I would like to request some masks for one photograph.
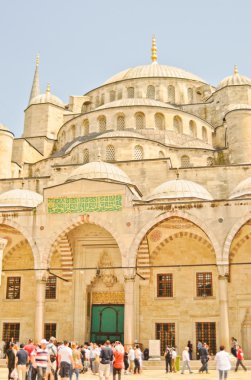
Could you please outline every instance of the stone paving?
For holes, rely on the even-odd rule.
[[[194,371],[191,375],[187,371],[183,376],[179,373],[172,373],[166,374],[164,370],[145,370],[142,374],[138,375],[121,375],[124,380],[128,379],[149,380],[163,379],[170,380],[180,380],[184,379],[191,380],[218,380],[218,371],[214,370],[210,370],[210,374],[199,374],[198,371]],[[233,371],[229,372],[228,380],[250,380],[251,376],[251,371],[244,372],[241,368],[237,373]],[[91,380],[98,379],[98,376],[91,374],[89,371],[88,373],[80,375],[80,380]],[[0,368],[0,380],[7,380],[8,376],[7,375],[7,368]],[[74,374],[73,380],[75,380],[75,376]],[[112,376],[109,377],[112,380]]]

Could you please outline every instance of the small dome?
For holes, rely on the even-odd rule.
[[[148,65],[142,65],[127,69],[113,76],[104,83],[105,84],[121,81],[129,79],[148,78],[154,78],[152,77],[160,78],[158,77],[165,78],[163,77],[170,78],[177,78],[193,80],[205,83],[205,81],[199,77],[193,74],[182,69],[165,65],[155,64],[150,64]]]
[[[95,109],[95,111],[109,108],[126,107],[139,106],[143,106],[160,107],[177,109],[177,108],[169,104],[167,104],[163,102],[152,99],[146,98],[129,98],[127,99],[123,99],[107,103]]]
[[[179,198],[186,199],[186,198],[193,199],[212,200],[213,199],[211,195],[204,187],[197,183],[187,180],[183,180],[178,179],[172,180],[166,182],[155,188],[151,194],[145,198],[146,200],[165,199],[175,199]]]
[[[251,79],[245,76],[239,74],[237,66],[235,66],[233,75],[227,77],[222,80],[217,87],[217,89],[220,89],[228,86],[243,85],[251,85]]]
[[[248,177],[248,178],[240,182],[234,189],[229,197],[229,199],[242,198],[240,197],[249,196],[251,195],[251,177]]]
[[[9,206],[16,207],[27,207],[32,208],[36,207],[43,202],[43,196],[33,191],[21,189],[14,189],[0,194],[0,207],[5,207]]]
[[[83,165],[74,170],[70,175],[67,180],[90,179],[100,179],[108,181],[114,181],[128,184],[132,184],[130,179],[125,172],[116,166],[112,164],[107,163],[99,161],[88,163]]]
[[[45,94],[42,94],[38,95],[31,99],[29,105],[37,104],[41,104],[50,103],[64,108],[65,106],[62,100],[56,96],[50,93],[50,87],[48,86]]]

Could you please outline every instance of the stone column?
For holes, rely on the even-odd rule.
[[[44,317],[45,301],[46,279],[46,274],[48,274],[44,271],[40,271],[37,275],[36,284],[36,299],[35,320],[35,340],[36,342],[40,342],[40,340],[44,338]]]
[[[218,278],[219,290],[220,315],[219,333],[220,341],[219,340],[220,345],[224,345],[228,352],[230,347],[229,326],[228,304],[228,271],[227,266],[223,265],[225,266],[219,266],[218,268],[219,274]]]
[[[2,239],[1,237],[0,242],[0,286],[1,286],[2,270],[2,269],[3,253],[8,241],[7,239]]]
[[[76,271],[74,274],[74,318],[73,333],[74,341],[81,342],[87,340],[86,333],[86,285],[84,279],[84,275],[83,271]]]
[[[124,275],[124,285],[125,299],[124,320],[124,344],[129,345],[134,343],[135,337],[135,322],[136,318],[135,313],[135,275],[131,274],[128,274]]]

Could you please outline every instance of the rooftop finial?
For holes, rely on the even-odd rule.
[[[151,49],[152,53],[151,60],[152,58],[152,63],[157,63],[157,51],[156,40],[155,35],[153,35],[152,40],[152,47]]]
[[[30,105],[31,100],[35,97],[39,95],[40,95],[39,75],[39,54],[37,54],[36,59],[36,66],[34,75],[33,82],[30,95],[29,103]]]
[[[238,67],[236,64],[234,67],[234,75],[238,74],[239,72],[238,71]]]
[[[51,90],[50,85],[50,83],[47,83],[46,92],[46,94],[50,94]]]
[[[36,57],[36,66],[39,66],[40,60],[39,52]]]

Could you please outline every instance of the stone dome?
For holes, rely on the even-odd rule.
[[[21,189],[14,189],[0,194],[0,207],[5,207],[9,206],[16,207],[27,207],[32,208],[36,207],[43,202],[43,196],[33,191]]]
[[[233,75],[227,77],[222,80],[217,87],[217,89],[220,89],[228,86],[243,85],[251,85],[251,79],[245,76],[239,74],[237,66],[235,66]]]
[[[45,92],[47,93],[38,95],[31,99],[29,105],[39,104],[43,104],[48,103],[56,105],[64,108],[65,106],[62,100],[56,96],[52,94],[48,91]]]
[[[145,200],[166,199],[177,199],[181,198],[184,199],[186,198],[191,199],[211,200],[213,199],[211,195],[204,187],[197,183],[187,180],[177,179],[175,180],[171,180],[164,183],[155,188],[150,195],[145,198]]]
[[[116,166],[112,164],[107,163],[100,161],[88,163],[79,167],[72,172],[68,178],[67,181],[82,179],[98,179],[107,181],[111,182],[112,181],[124,183],[128,184],[132,184],[130,179],[125,172]]]
[[[230,193],[229,199],[233,199],[251,195],[251,177],[249,177],[239,183],[234,189],[231,194]]]
[[[124,107],[141,106],[161,107],[167,108],[178,109],[170,104],[167,104],[163,102],[152,99],[144,98],[129,98],[127,99],[123,99],[107,103],[95,109],[96,110],[100,110],[110,108]]]
[[[104,84],[108,84],[129,79],[148,78],[178,78],[192,80],[201,82],[206,83],[203,79],[189,72],[182,69],[170,66],[165,65],[161,65],[156,63],[157,64],[142,65],[127,69],[118,73],[107,80]]]

